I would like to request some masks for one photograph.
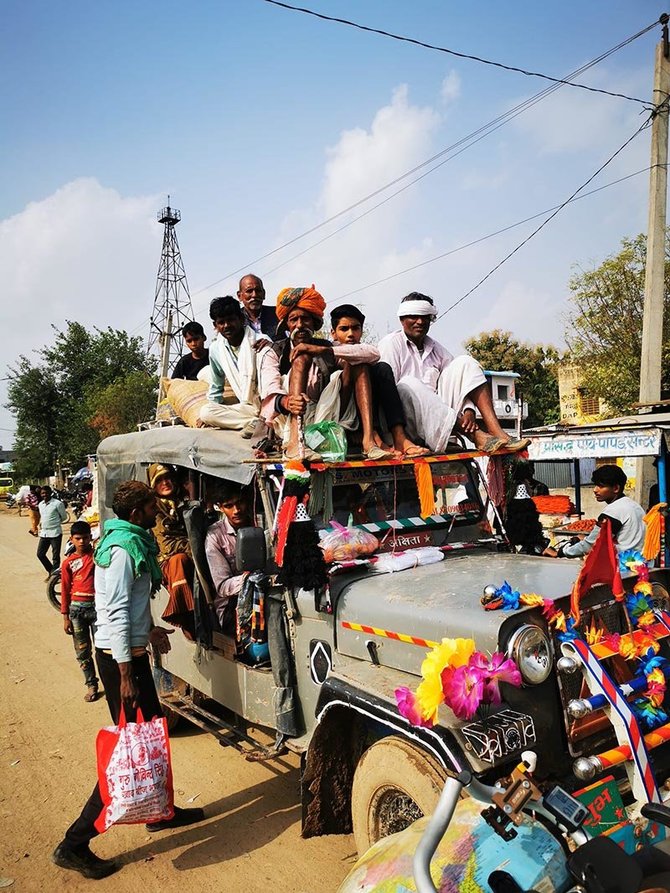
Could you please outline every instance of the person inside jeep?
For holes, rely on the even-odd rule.
[[[218,504],[224,517],[209,527],[205,541],[205,550],[216,591],[214,606],[222,631],[235,633],[235,609],[238,595],[242,589],[245,574],[238,572],[236,561],[236,546],[237,532],[240,528],[252,526],[253,522],[250,497],[247,489],[243,488],[238,485],[226,483],[219,496]]]

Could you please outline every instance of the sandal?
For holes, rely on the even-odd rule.
[[[299,448],[291,451],[290,454],[288,451],[284,451],[282,457],[283,461],[298,461],[323,462],[323,459],[321,455],[310,448],[304,445],[303,451],[304,455],[299,454],[301,453]]]
[[[89,686],[86,694],[84,697],[84,702],[91,703],[96,701],[98,697],[98,691],[97,687],[93,686]]]
[[[522,439],[514,439],[507,442],[504,447],[508,452],[517,452],[527,448],[531,442],[527,437]]]
[[[376,445],[375,445],[366,451],[364,449],[363,454],[366,459],[374,461],[382,461],[394,459],[396,458],[396,454],[392,451],[387,451]]]
[[[487,454],[494,454],[506,448],[509,442],[505,438],[494,436],[489,436],[480,449]]]

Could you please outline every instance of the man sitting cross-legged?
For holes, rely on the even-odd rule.
[[[415,458],[426,455],[431,451],[414,443],[408,436],[405,429],[405,416],[391,367],[387,363],[378,362],[369,366],[369,372],[372,392],[374,429],[373,434],[376,445],[385,450],[389,449],[383,441],[380,432],[384,424],[393,439],[393,450],[397,458]],[[349,303],[337,307],[330,313],[331,327],[331,338],[335,345],[357,345],[361,342],[365,317],[359,308]]]
[[[369,365],[378,362],[379,354],[376,348],[362,344],[333,344],[313,336],[322,326],[325,302],[322,296],[313,288],[286,288],[278,294],[276,311],[281,326],[288,330],[289,338],[278,341],[265,350],[261,358],[260,385],[263,417],[282,438],[286,458],[299,458],[299,419],[303,416],[306,423],[328,420],[337,422],[348,431],[362,427],[362,447],[366,457],[380,460],[394,457],[394,453],[377,445],[374,435]],[[305,447],[305,458],[317,458],[316,454]]]
[[[224,429],[243,430],[243,436],[251,437],[256,427],[260,411],[260,403],[258,387],[258,355],[253,346],[257,337],[256,332],[246,325],[242,308],[236,299],[231,296],[214,298],[210,305],[210,316],[217,334],[210,347],[209,358],[211,381],[208,393],[208,401],[200,411],[199,426],[210,426]],[[223,389],[227,381],[239,402],[229,404],[223,404]]]
[[[428,336],[428,331],[437,314],[432,298],[415,292],[404,297],[397,312],[402,329],[386,336],[379,342],[380,356],[392,368],[408,421],[409,433],[422,439],[433,451],[440,452],[446,450],[452,431],[466,435],[482,452],[493,453],[499,450],[518,451],[529,445],[530,441],[511,438],[501,427],[494,410],[487,381],[480,365],[468,354],[454,358],[446,348]],[[481,417],[481,429],[476,419],[475,406]]]

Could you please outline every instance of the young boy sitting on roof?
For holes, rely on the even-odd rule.
[[[383,427],[390,433],[396,458],[415,458],[429,454],[429,450],[414,443],[408,436],[405,429],[405,417],[402,404],[391,368],[387,363],[378,362],[369,366],[373,408],[373,434],[376,445],[384,450],[389,450],[379,433]],[[331,338],[334,344],[347,345],[359,345],[362,339],[365,316],[359,308],[349,303],[337,307],[330,313],[331,327]]]
[[[415,291],[402,299],[398,311],[401,329],[384,337],[379,343],[381,359],[389,364],[394,374],[407,418],[411,437],[419,437],[435,452],[444,452],[447,448],[452,431],[463,434],[472,441],[477,449],[490,453],[522,450],[531,442],[526,439],[513,439],[502,429],[494,410],[488,384],[481,367],[474,358],[466,354],[454,358],[446,348],[428,336],[428,332],[437,315],[433,299]],[[481,423],[477,423],[475,408],[480,411]]]
[[[266,421],[282,439],[285,459],[298,458],[300,452],[299,439],[299,418],[303,418],[305,424],[326,420],[335,421],[347,430],[355,430],[362,425],[362,450],[368,458],[379,460],[394,458],[394,451],[377,446],[374,436],[371,388],[369,366],[379,361],[379,352],[373,346],[364,344],[336,343],[313,337],[323,324],[325,302],[321,294],[313,288],[284,288],[277,297],[276,310],[280,325],[289,332],[289,337],[275,342],[262,353],[260,371],[262,414]],[[305,446],[305,458],[316,459],[321,457]]]
[[[253,346],[258,338],[256,332],[246,324],[242,308],[236,299],[230,296],[216,298],[210,303],[209,313],[217,334],[211,345],[209,353],[211,382],[208,393],[208,401],[200,410],[199,426],[208,426],[243,431],[243,437],[251,437],[255,431],[260,411],[260,404],[258,384],[258,365],[259,357]],[[224,404],[223,391],[227,381],[238,401],[231,404]]]

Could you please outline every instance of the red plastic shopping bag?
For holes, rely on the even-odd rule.
[[[164,717],[156,717],[149,721],[144,721],[141,711],[137,709],[137,722],[127,723],[122,707],[118,726],[105,727],[99,731],[96,741],[98,779],[103,809],[94,824],[100,834],[114,824],[148,823],[170,819],[174,816],[172,771],[167,724]]]

